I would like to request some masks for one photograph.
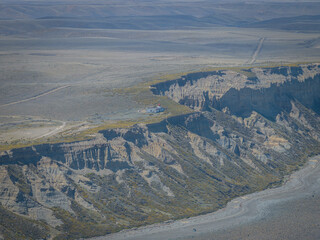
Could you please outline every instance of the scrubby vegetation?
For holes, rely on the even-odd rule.
[[[38,221],[33,221],[28,218],[23,217],[13,213],[4,208],[0,202],[0,231],[5,240],[28,239],[28,240],[37,239],[44,239],[48,238],[50,233],[49,228],[46,224]]]

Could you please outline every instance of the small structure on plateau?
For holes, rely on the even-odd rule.
[[[165,110],[165,108],[161,107],[161,104],[159,104],[155,107],[150,107],[146,109],[146,113],[157,113],[164,112]]]

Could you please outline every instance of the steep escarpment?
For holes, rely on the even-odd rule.
[[[220,110],[226,108],[232,114],[239,116],[249,116],[252,111],[256,111],[268,118],[274,119],[283,110],[290,111],[292,99],[298,101],[306,107],[320,114],[320,98],[319,94],[320,88],[320,69],[318,64],[295,67],[287,67],[256,69],[252,69],[239,71],[229,71],[210,72],[206,74],[200,73],[195,77],[196,74],[187,75],[175,80],[157,84],[153,86],[153,93],[160,95],[165,95],[177,102],[188,106],[197,110],[210,110],[211,107]]]
[[[221,110],[224,108],[228,108],[232,114],[239,116],[248,116],[252,111],[256,111],[269,118],[275,119],[276,116],[284,110],[289,112],[292,106],[291,103],[292,100],[299,102],[309,109],[311,109],[319,114],[320,112],[320,98],[319,94],[320,88],[320,75],[317,75],[313,78],[309,78],[300,83],[297,79],[278,85],[273,83],[269,88],[256,89],[248,88],[244,88],[237,90],[232,88],[222,96],[219,100],[215,99],[205,105]]]
[[[20,219],[9,225],[0,224],[1,234],[9,239],[20,238],[33,238],[55,236],[59,239],[72,239],[106,234],[126,228],[190,216],[213,211],[223,207],[231,198],[281,184],[283,177],[300,167],[307,157],[320,152],[320,118],[318,114],[319,78],[317,64],[299,68],[253,69],[241,72],[225,71],[205,73],[191,75],[179,80],[158,85],[153,90],[201,111],[169,118],[154,124],[139,124],[127,129],[112,129],[100,131],[95,139],[71,143],[45,144],[2,152],[0,156],[0,213],[13,219]],[[25,221],[33,225],[32,231],[26,231],[17,224]],[[266,109],[276,109],[271,111],[264,110],[263,105],[259,103],[255,105],[253,101],[263,101]],[[276,92],[280,98],[274,100]],[[255,86],[248,82],[256,82]],[[276,104],[281,100],[284,104]]]

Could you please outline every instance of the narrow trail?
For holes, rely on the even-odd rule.
[[[37,99],[44,96],[51,94],[57,91],[61,90],[65,88],[70,87],[70,85],[66,85],[64,86],[58,87],[43,93],[26,99],[13,102],[1,105],[0,106],[1,107],[6,107],[8,106],[17,104],[26,102]]]
[[[66,126],[66,122],[62,122],[62,125],[51,131],[36,138],[34,139],[36,140],[44,137],[48,137],[53,135],[59,132]]]
[[[249,64],[253,64],[256,60],[256,59],[260,52],[262,48],[263,44],[265,40],[265,38],[260,38],[258,45],[255,51],[252,56],[250,62],[249,60]]]

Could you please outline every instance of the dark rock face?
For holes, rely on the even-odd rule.
[[[264,69],[257,74],[251,70],[246,72],[254,73],[259,76],[251,77],[243,76],[236,79],[234,74],[223,73],[219,72],[211,72],[207,75],[199,74],[197,79],[188,75],[176,80],[158,84],[153,86],[153,93],[160,95],[166,95],[176,101],[197,110],[209,110],[213,107],[219,111],[227,107],[233,115],[248,117],[253,110],[273,120],[283,110],[290,112],[292,99],[297,101],[319,114],[320,112],[320,98],[319,94],[320,88],[320,71],[318,65],[311,65],[302,67],[284,67]],[[253,80],[260,83],[261,88],[251,84]],[[220,87],[220,93],[215,87]],[[198,91],[192,91],[199,86]],[[312,77],[309,76],[312,71]]]
[[[320,98],[319,94],[320,90],[320,75],[317,75],[313,78],[306,79],[303,83],[297,80],[293,80],[279,85],[273,84],[268,88],[257,89],[245,88],[238,90],[231,88],[223,97],[208,104],[219,110],[228,107],[232,114],[239,116],[249,116],[252,111],[256,111],[268,118],[275,119],[276,116],[283,111],[291,112],[291,101],[297,101],[319,114],[320,106],[319,107]]]
[[[104,234],[125,228],[213,211],[225,205],[231,198],[280,184],[284,176],[294,170],[305,161],[308,156],[320,152],[319,81],[319,69],[316,64],[299,68],[255,69],[246,70],[250,73],[251,80],[241,73],[225,71],[193,74],[181,79],[157,85],[155,91],[201,111],[190,114],[173,117],[158,123],[146,125],[136,125],[129,129],[102,130],[98,137],[91,140],[71,143],[45,144],[2,152],[0,156],[0,201],[2,205],[0,213],[23,214],[28,219],[41,220],[58,230],[61,238],[76,238]],[[39,230],[42,225],[38,222]]]

